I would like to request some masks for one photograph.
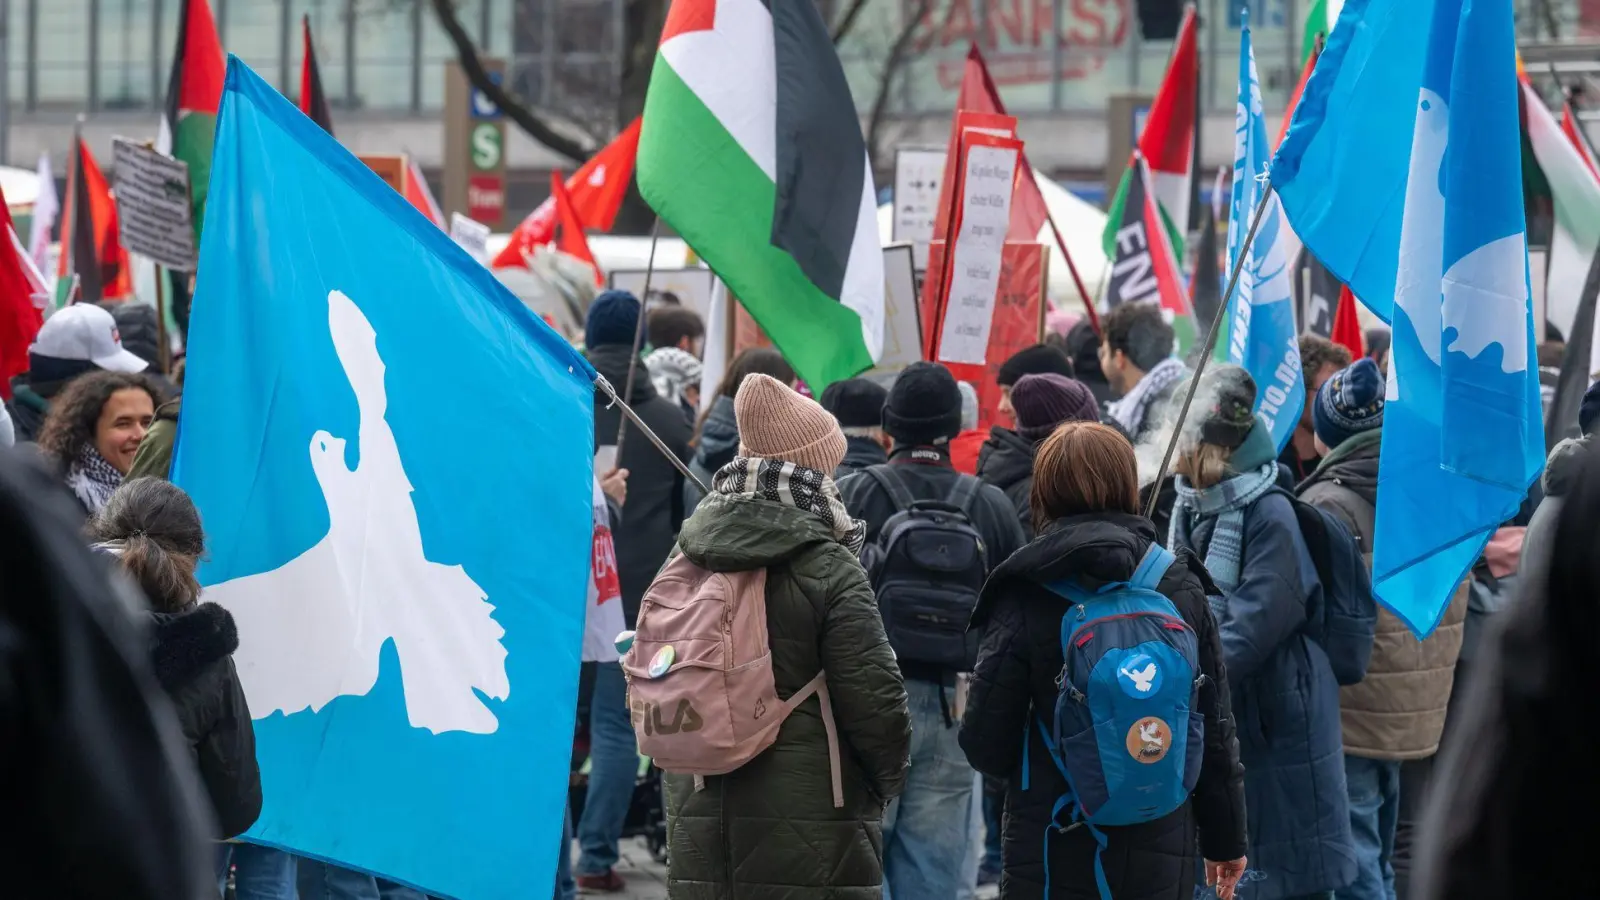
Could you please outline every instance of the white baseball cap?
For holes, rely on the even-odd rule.
[[[88,361],[101,369],[125,373],[143,372],[149,363],[122,347],[117,325],[109,312],[93,304],[79,303],[62,308],[45,320],[29,350],[31,354],[58,359]]]

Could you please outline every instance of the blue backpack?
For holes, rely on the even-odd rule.
[[[1175,558],[1171,552],[1153,542],[1128,582],[1108,584],[1093,593],[1067,580],[1045,585],[1074,604],[1062,619],[1060,634],[1064,660],[1052,731],[1041,720],[1038,725],[1053,762],[1070,787],[1052,807],[1052,827],[1063,832],[1083,824],[1096,839],[1095,873],[1102,900],[1111,897],[1100,858],[1107,841],[1100,827],[1132,825],[1157,820],[1179,809],[1192,792],[1199,774],[1203,748],[1203,715],[1194,709],[1203,679],[1200,669],[1197,637],[1170,600],[1156,588]],[[1045,895],[1049,897],[1048,830],[1045,841]],[[1022,790],[1028,790],[1028,766],[1024,759]],[[1070,809],[1071,821],[1063,823],[1060,815]]]

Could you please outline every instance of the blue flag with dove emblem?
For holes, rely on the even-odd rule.
[[[1301,368],[1293,298],[1288,233],[1278,199],[1271,196],[1232,297],[1227,298],[1227,339],[1217,352],[1217,357],[1246,368],[1257,385],[1256,412],[1270,429],[1276,448],[1281,451],[1298,425],[1305,406],[1305,386]],[[1229,265],[1233,266],[1245,250],[1243,243],[1262,195],[1267,189],[1265,174],[1271,157],[1247,13],[1241,34],[1234,163],[1227,245]]]
[[[1533,322],[1529,299],[1512,3],[1508,0],[1347,0],[1271,171],[1290,221],[1308,248],[1370,308],[1393,323],[1393,337],[1381,458],[1373,578],[1376,596],[1419,636],[1430,634],[1493,531],[1515,514],[1544,459]]]
[[[265,804],[247,839],[379,875],[438,896],[466,899],[527,897],[531,885],[551,885],[566,798],[591,548],[593,369],[447,236],[237,58],[230,57],[217,132],[174,477],[199,506],[209,539],[203,598],[232,612],[240,639],[234,660],[254,722]]]

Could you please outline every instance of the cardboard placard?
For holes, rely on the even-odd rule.
[[[397,193],[405,195],[405,182],[409,166],[407,157],[402,154],[378,154],[374,155],[361,155],[357,158],[374,171]]]
[[[113,139],[114,158],[113,189],[117,203],[120,241],[128,251],[147,257],[161,266],[178,271],[193,272],[196,267],[196,250],[191,208],[188,166],[183,161],[163,155],[143,143],[118,137]]]
[[[928,247],[934,235],[947,152],[937,148],[897,147],[895,158],[892,233],[893,242],[909,241],[912,247],[913,265],[917,271],[925,271],[928,261]]]
[[[945,363],[980,366],[985,362],[995,298],[999,286],[1001,258],[1009,225],[1012,194],[1020,167],[1022,143],[1014,138],[968,132],[962,136],[959,167],[953,193],[955,203],[950,240],[938,294],[938,310],[930,336],[937,335],[937,345],[929,357]]]
[[[452,213],[450,219],[450,235],[453,241],[463,248],[479,262],[486,262],[488,258],[487,241],[491,233],[491,228],[460,213]]]

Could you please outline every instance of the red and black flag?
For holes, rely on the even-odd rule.
[[[324,90],[316,55],[308,16],[303,16],[303,54],[301,70],[301,84],[299,100],[299,107],[302,112],[331,135],[333,132],[330,111],[326,94]]]

